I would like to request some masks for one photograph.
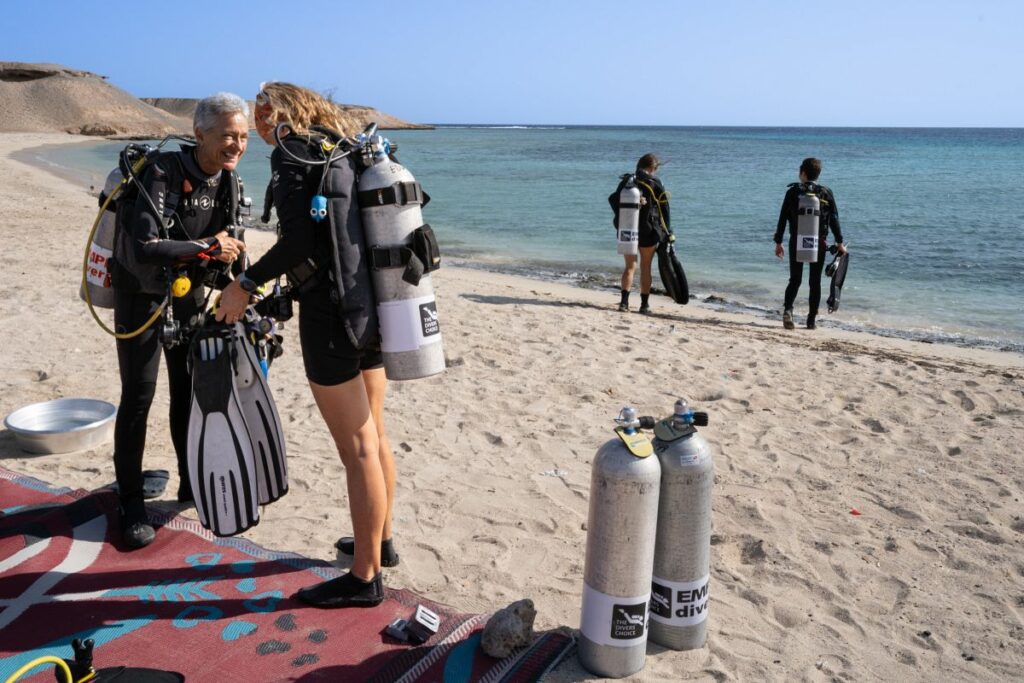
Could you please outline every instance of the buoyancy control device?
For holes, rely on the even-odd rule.
[[[809,183],[800,185],[800,189],[798,197],[796,234],[796,261],[802,263],[814,263],[818,261],[819,241],[819,228],[821,212],[821,202],[817,193],[817,186]]]
[[[625,174],[623,178],[623,185],[618,194],[618,208],[616,216],[617,238],[617,252],[622,255],[636,255],[638,251],[639,229],[639,218],[641,203],[641,191],[637,185],[633,174]]]
[[[617,419],[616,436],[600,447],[593,461],[592,468],[578,657],[586,669],[600,676],[620,678],[641,670],[645,664],[649,606],[662,468],[649,439],[639,431],[641,423],[634,408],[625,406]]]
[[[429,201],[429,197],[407,169],[396,160],[393,154],[397,147],[376,132],[376,124],[372,124],[356,137],[334,141],[322,136],[323,130],[313,130],[323,137],[317,145],[324,160],[312,162],[293,156],[282,143],[282,132],[292,128],[283,122],[274,130],[278,148],[295,162],[322,166],[325,180],[334,161],[352,154],[359,170],[357,195],[367,260],[376,304],[382,354],[387,378],[393,380],[408,380],[432,376],[444,371],[445,363],[440,325],[430,273],[440,268],[440,253],[432,228],[423,222],[422,209]],[[333,254],[330,273],[335,283],[341,281],[340,262],[341,235],[347,228],[345,217],[332,216],[332,204],[323,192],[330,194],[330,184],[321,182],[321,192],[311,199],[310,213],[313,220],[329,227]],[[324,266],[309,264],[307,276]],[[288,280],[303,280],[292,273]]]
[[[194,144],[190,139],[172,135],[166,137],[155,146],[131,143],[120,152],[118,164],[108,175],[98,200],[99,210],[88,236],[79,295],[86,303],[94,319],[103,330],[119,339],[127,339],[137,336],[153,325],[161,316],[165,316],[173,298],[183,296],[192,290],[193,282],[183,274],[164,273],[165,267],[136,263],[123,232],[128,230],[127,222],[137,201],[146,201],[152,212],[162,218],[165,212],[160,210],[141,184],[139,178],[144,168],[154,161],[167,143],[173,140],[188,144]],[[99,317],[94,308],[112,309],[114,305],[114,268],[133,274],[159,272],[159,280],[166,280],[166,300],[139,329],[129,332],[117,332],[109,328]],[[240,222],[243,209],[252,204],[245,196],[237,173],[229,173],[226,228],[233,237],[241,238]]]

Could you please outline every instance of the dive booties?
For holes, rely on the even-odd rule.
[[[394,551],[393,539],[389,539],[382,540],[381,547],[381,563],[383,567],[393,568],[399,564],[399,555]],[[355,542],[353,537],[341,537],[335,542],[334,547],[341,553],[350,556],[354,555]]]
[[[155,538],[155,529],[149,523],[142,498],[137,496],[129,496],[120,499],[120,515],[122,530],[122,540],[132,549],[142,548],[150,544]]]
[[[323,608],[364,607],[372,607],[381,603],[384,598],[382,576],[379,571],[370,581],[363,581],[349,572],[341,576],[310,587],[300,589],[294,596],[300,601],[312,606]]]

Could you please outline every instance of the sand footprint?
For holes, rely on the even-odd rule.
[[[974,410],[976,406],[973,400],[962,390],[957,390],[952,392],[960,401],[961,408],[966,412],[970,412]]]

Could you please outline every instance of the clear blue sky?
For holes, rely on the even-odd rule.
[[[237,3],[220,0],[135,3],[39,0],[9,1],[4,3],[4,37],[0,45],[0,60],[52,62],[95,72],[137,96],[200,97],[222,89],[252,97],[261,80],[287,80],[331,92],[338,101],[370,105],[403,118],[418,122],[655,125],[917,126],[1024,126],[1024,0],[907,0],[795,3],[744,1],[651,0],[647,2],[395,0]]]

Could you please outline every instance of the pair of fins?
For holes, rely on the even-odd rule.
[[[193,391],[187,443],[189,474],[200,523],[218,536],[233,536],[259,523],[260,506],[280,499],[288,490],[285,442],[278,412],[266,378],[269,354],[262,359],[258,353],[261,337],[258,317],[250,307],[243,321],[232,324],[216,322],[211,314],[192,340],[190,352]]]
[[[657,250],[658,266],[662,283],[667,295],[677,303],[685,305],[689,300],[689,292],[687,279],[684,270],[675,253],[674,241],[665,238],[659,245]]]
[[[831,278],[830,287],[830,293],[827,300],[828,312],[833,313],[838,309],[841,296],[841,291],[844,284],[849,262],[849,253],[841,253],[833,246],[828,248],[836,254],[831,263],[826,268],[826,275]]]

